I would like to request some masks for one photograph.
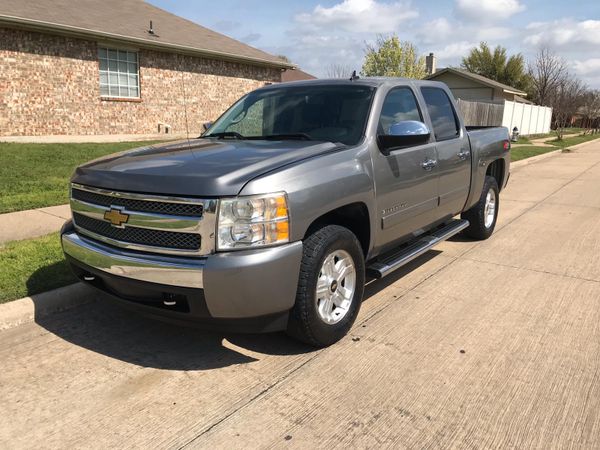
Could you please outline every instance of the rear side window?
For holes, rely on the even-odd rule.
[[[421,91],[425,101],[432,123],[434,134],[437,141],[452,139],[459,135],[459,126],[458,121],[450,100],[444,90],[438,88],[426,87],[422,87]]]
[[[390,126],[396,123],[408,120],[422,121],[421,115],[419,111],[416,99],[411,89],[404,87],[392,89],[387,95],[384,101],[379,122],[379,134],[388,134]]]

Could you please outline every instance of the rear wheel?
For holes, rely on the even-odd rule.
[[[360,308],[364,288],[365,276],[364,258],[360,244],[354,234],[346,228],[334,225],[330,225],[316,231],[305,240],[303,246],[303,256],[295,305],[291,312],[287,330],[290,335],[313,346],[322,347],[333,344],[346,335],[353,324]]]
[[[462,214],[461,217],[469,221],[470,225],[466,228],[464,232],[468,237],[479,240],[484,240],[490,237],[494,230],[496,224],[499,207],[499,191],[497,183],[494,177],[486,176],[481,195],[477,203],[470,209]]]

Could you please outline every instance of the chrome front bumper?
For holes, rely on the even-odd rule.
[[[135,280],[188,288],[204,288],[203,274],[206,258],[181,258],[163,255],[151,255],[147,254],[141,255],[137,253],[103,245],[97,242],[85,239],[74,231],[62,233],[62,244],[64,253],[82,263],[107,273]]]
[[[124,299],[131,297],[159,297],[165,293],[185,295],[190,306],[190,313],[177,313],[151,308],[154,314],[186,316],[191,319],[201,309],[206,309],[209,317],[219,319],[241,319],[257,317],[288,311],[294,305],[303,249],[301,241],[273,247],[243,251],[217,253],[205,257],[187,258],[138,252],[108,245],[79,234],[73,227],[72,222],[67,222],[61,231],[63,250],[78,277],[86,282],[85,273],[89,272],[92,284],[114,296]]]

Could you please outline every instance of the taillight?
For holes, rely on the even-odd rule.
[[[508,140],[504,140],[503,143],[503,148],[505,151],[509,151],[511,147],[510,141]]]

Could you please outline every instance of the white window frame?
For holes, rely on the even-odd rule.
[[[139,52],[135,50],[119,48],[115,48],[111,46],[99,45],[98,50],[99,70],[100,96],[104,98],[141,99],[139,68]]]

